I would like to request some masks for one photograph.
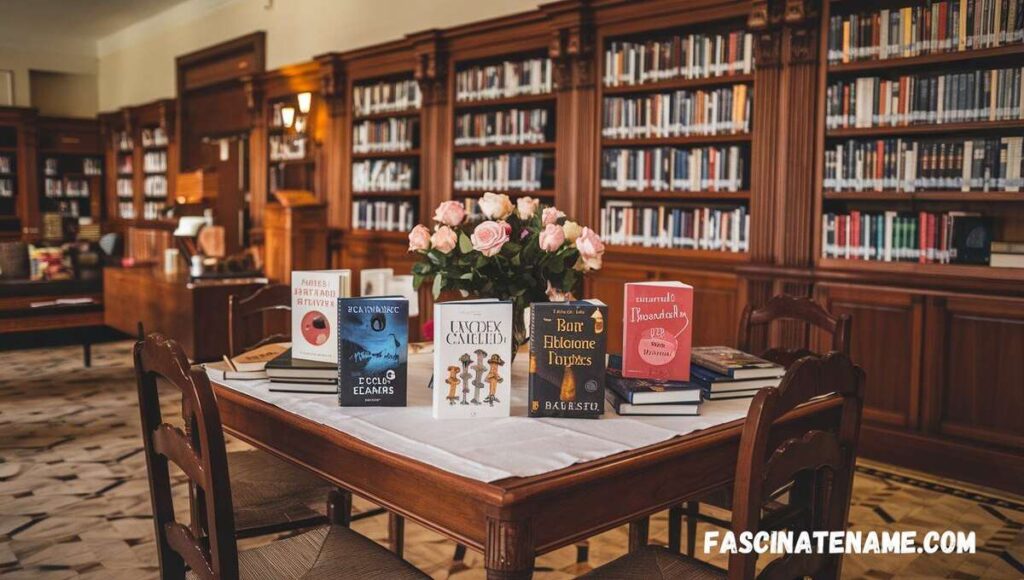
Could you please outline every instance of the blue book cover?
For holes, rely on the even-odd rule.
[[[408,299],[395,296],[380,296],[382,297],[338,298],[338,332],[339,336],[338,371],[338,397],[340,406],[406,406],[408,343]]]

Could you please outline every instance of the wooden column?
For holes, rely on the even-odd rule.
[[[557,101],[555,118],[557,158],[555,181],[555,204],[584,224],[596,224],[596,207],[588,201],[588,193],[596,191],[595,175],[592,169],[598,155],[599,131],[594,68],[595,64],[592,19],[589,5],[583,1],[545,5],[541,8],[547,12],[553,29],[548,54],[552,60]]]
[[[453,152],[452,147],[453,113],[448,104],[450,98],[447,55],[440,31],[433,30],[408,37],[412,43],[415,61],[414,77],[419,84],[422,97],[420,140],[420,198],[419,223],[428,223],[434,209],[439,203],[452,197]]]
[[[243,81],[251,129],[249,137],[249,207],[252,241],[262,244],[263,232],[263,216],[269,194],[267,182],[267,124],[263,104],[264,104],[262,80],[259,76],[248,76]]]
[[[329,54],[316,57],[320,67],[321,94],[327,111],[326,129],[323,141],[323,178],[325,186],[324,194],[328,209],[327,220],[328,227],[333,230],[347,228],[351,222],[351,204],[343,202],[343,187],[350,179],[350,158],[351,136],[346,133],[344,119],[348,109],[347,102],[345,72],[344,63],[337,54]]]

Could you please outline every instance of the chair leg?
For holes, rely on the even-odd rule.
[[[649,518],[644,517],[629,522],[629,546],[628,548],[630,553],[637,551],[647,545],[648,541],[649,527]]]
[[[579,564],[586,563],[589,558],[589,541],[576,542],[576,550],[577,554],[576,563]]]
[[[404,517],[388,512],[389,542],[389,549],[401,559],[404,553]]]
[[[688,501],[685,505],[687,528],[687,539],[686,554],[691,557],[694,557],[696,543],[697,527],[700,503],[697,501]]]
[[[91,344],[87,338],[83,345],[83,364],[85,368],[91,368]]]
[[[329,521],[333,524],[348,527],[350,526],[352,519],[352,496],[351,492],[340,488],[336,488],[329,493],[327,511]]]
[[[461,562],[464,560],[467,550],[466,546],[461,544],[457,544],[453,556],[453,562]]]
[[[682,506],[673,506],[668,513],[668,549],[675,553],[681,553],[681,541],[682,523],[684,512]]]

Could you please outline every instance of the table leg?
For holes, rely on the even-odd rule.
[[[389,538],[389,549],[401,559],[404,553],[404,535],[405,521],[403,517],[390,512],[388,514]]]
[[[649,518],[645,517],[629,522],[629,538],[628,551],[632,553],[646,546],[648,542],[649,528]]]
[[[531,526],[528,521],[516,521],[487,518],[487,536],[485,548],[485,564],[488,580],[528,580],[532,577],[535,555],[535,549]]]

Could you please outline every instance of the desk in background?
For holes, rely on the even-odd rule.
[[[108,305],[104,312],[104,324],[131,335],[138,335],[140,322],[144,332],[159,332],[178,341],[193,360],[202,362],[220,359],[228,350],[228,297],[233,294],[245,297],[268,282],[265,278],[236,278],[190,282],[187,273],[166,274],[162,270],[153,268],[110,268],[104,270],[104,303]]]

